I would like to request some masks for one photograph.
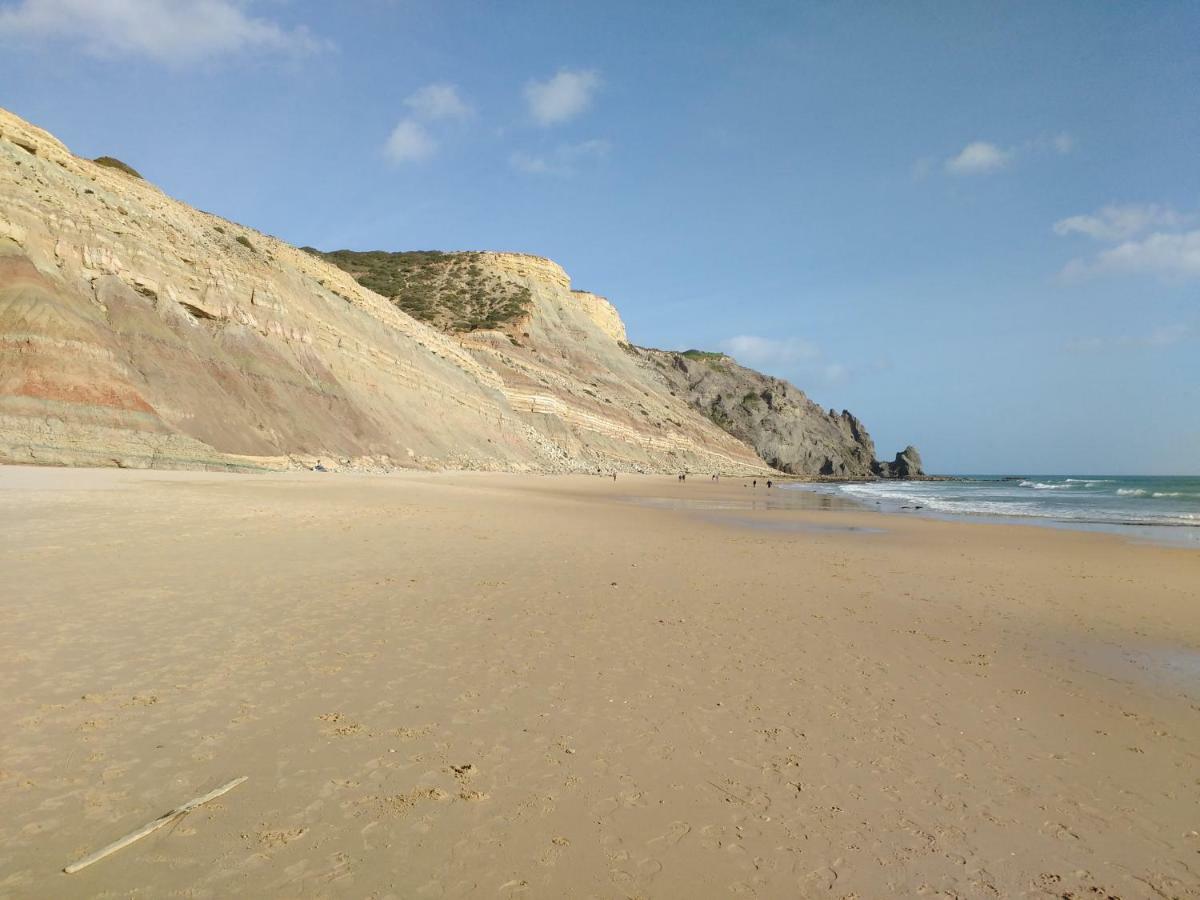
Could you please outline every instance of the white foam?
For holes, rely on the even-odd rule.
[[[1178,499],[1158,511],[1155,504],[1136,502],[1137,512],[1132,512],[1133,498],[1150,497],[1150,490],[1141,488],[1087,488],[1092,484],[1113,483],[1113,479],[1076,479],[1051,482],[1028,480],[1021,482],[871,482],[815,487],[818,491],[842,493],[862,502],[881,503],[885,509],[903,506],[916,507],[933,514],[1023,518],[1042,521],[1053,520],[1088,527],[1184,526],[1191,532],[1200,522],[1200,514],[1183,512],[1175,508],[1180,504],[1191,504],[1191,499]],[[1157,493],[1168,500],[1177,495],[1181,498],[1200,497],[1200,493],[1167,491]]]

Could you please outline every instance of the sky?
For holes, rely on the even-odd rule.
[[[328,249],[495,249],[547,255],[571,273],[575,286],[610,297],[641,346],[724,350],[745,364],[790,380],[824,406],[850,409],[868,425],[883,458],[913,442],[933,472],[1200,474],[1200,6],[1193,2],[1093,3],[605,2],[479,3],[391,0],[0,0],[0,105],[49,130],[81,156],[118,156],[177,199],[298,244]]]

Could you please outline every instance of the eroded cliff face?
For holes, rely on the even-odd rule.
[[[127,172],[76,157],[51,135],[0,109],[0,461],[50,464],[259,468],[305,464],[319,458],[374,464],[573,471],[765,470],[753,451],[665,390],[647,362],[621,349],[625,331],[611,305],[594,295],[572,292],[566,274],[552,262],[518,254],[483,254],[482,266],[530,292],[521,316],[497,329],[449,335],[421,322],[323,260],[255,231],[188,207]]]
[[[679,352],[637,348],[669,389],[688,399],[693,407],[731,434],[755,448],[760,457],[774,468],[787,473],[839,477],[867,477],[881,473],[875,459],[875,445],[862,423],[848,411],[825,410],[788,382],[745,368],[725,354],[696,351]]]

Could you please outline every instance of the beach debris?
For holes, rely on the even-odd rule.
[[[62,869],[66,874],[73,874],[133,843],[174,821],[188,812],[223,795],[247,780],[249,776],[241,776],[202,796],[190,800],[131,833]]]

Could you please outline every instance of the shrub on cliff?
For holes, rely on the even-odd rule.
[[[92,160],[97,164],[109,168],[113,168],[133,177],[144,180],[140,173],[130,166],[122,161],[113,157],[103,156]]]
[[[327,260],[350,274],[363,286],[387,298],[406,313],[445,331],[458,332],[504,328],[526,314],[532,301],[530,289],[486,272],[479,263],[483,255],[476,252],[450,253],[438,251],[412,251],[400,252],[340,250],[324,253],[308,248],[302,248]]]

